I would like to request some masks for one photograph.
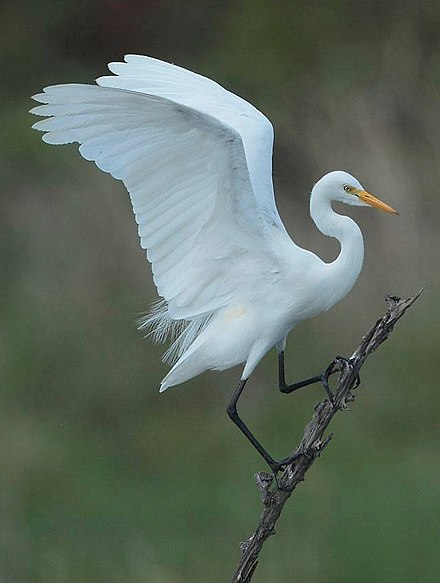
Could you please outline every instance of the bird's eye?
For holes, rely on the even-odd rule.
[[[348,185],[344,185],[343,188],[346,192],[350,193],[352,189],[353,188]]]

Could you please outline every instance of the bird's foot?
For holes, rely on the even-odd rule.
[[[273,460],[270,466],[276,478],[277,473],[285,470],[286,466],[290,464],[295,461],[301,457],[306,457],[307,459],[311,459],[310,455],[304,452],[298,452],[290,456],[279,461],[275,461]]]
[[[333,406],[335,406],[335,402],[334,395],[330,388],[329,383],[329,379],[330,375],[337,371],[332,368],[332,363],[321,375],[321,382],[330,402]]]
[[[345,363],[346,366],[351,370],[355,367],[355,363],[354,359],[350,358],[347,358],[343,356],[336,356],[334,360],[335,361],[339,364],[340,370],[342,370],[341,367],[341,362]],[[355,389],[360,385],[361,381],[359,373],[357,371],[355,378],[354,387],[353,385],[352,389]]]
[[[327,368],[322,374],[322,383],[325,390],[332,405],[336,407],[334,396],[329,386],[329,377],[336,372],[342,372],[346,366],[350,370],[354,369],[355,363],[353,359],[338,355],[333,360]],[[361,381],[359,373],[356,373],[355,380],[352,389],[356,389],[360,384]]]
[[[338,355],[334,358],[333,363],[336,365],[340,364],[342,362],[346,364],[347,366],[352,367],[354,366],[354,359],[345,357],[340,355]]]
[[[343,366],[345,365],[351,368],[353,367],[353,360],[342,356],[336,356],[329,365],[326,369],[321,375],[321,381],[329,400],[334,407],[335,405],[335,398],[333,393],[330,388],[329,383],[329,377],[333,374],[337,372],[341,372],[343,370]],[[355,388],[357,387],[360,382],[359,376],[357,379],[358,381]]]

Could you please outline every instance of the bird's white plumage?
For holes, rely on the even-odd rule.
[[[296,246],[286,233],[275,206],[272,182],[273,129],[267,118],[250,104],[209,79],[167,63],[143,56],[127,55],[124,63],[110,63],[109,68],[114,75],[99,78],[96,85],[69,84],[49,87],[34,97],[41,105],[31,111],[46,118],[32,126],[44,132],[43,140],[51,144],[79,143],[82,156],[124,183],[130,195],[142,245],[152,266],[154,281],[165,303],[145,321],[154,327],[158,336],[164,336],[173,328],[179,335],[170,353],[179,359],[162,383],[162,388],[177,384],[209,368],[222,369],[246,361],[244,376],[248,375],[271,346],[284,343],[288,331],[300,320],[326,309],[346,293],[354,283],[362,263],[363,249],[359,228],[345,216],[328,223],[329,217],[338,217],[330,208],[331,195],[336,191],[343,201],[355,204],[341,189],[345,180],[357,181],[345,173],[332,173],[328,179],[315,187],[316,224],[328,234],[341,239],[341,256],[331,264],[325,264],[313,254]],[[351,271],[346,278],[339,282],[342,269]],[[347,247],[351,237],[356,244],[353,252]],[[325,282],[327,294],[321,293]]]
[[[118,87],[117,89],[73,84],[49,87],[34,99],[46,104],[33,109],[33,113],[53,117],[34,124],[35,128],[46,132],[44,140],[52,145],[79,141],[82,157],[96,162],[99,168],[124,182],[131,196],[142,246],[153,266],[154,279],[160,294],[167,300],[170,317],[189,319],[206,314],[224,305],[230,298],[231,289],[225,276],[250,246],[254,252],[268,253],[265,237],[265,220],[281,223],[273,201],[270,166],[272,142],[270,122],[250,105],[208,80],[174,66],[143,57],[130,56],[125,64],[112,64],[110,68],[123,76],[101,78],[98,83]],[[254,155],[254,183],[260,185],[260,206],[251,182],[242,136],[234,126],[226,124],[225,118],[248,136],[248,156]],[[196,110],[189,106],[196,87],[197,100],[203,100],[204,90],[209,98],[203,110]],[[256,150],[262,143],[264,147],[259,160]],[[161,84],[156,79],[164,69]],[[171,102],[167,95],[177,100]]]
[[[174,65],[148,57],[137,55],[125,55],[125,63],[109,63],[109,69],[115,75],[101,77],[96,80],[98,85],[156,95],[187,106],[199,112],[213,117],[223,124],[237,131],[242,141],[251,182],[260,209],[264,209],[282,224],[275,209],[272,182],[272,163],[273,129],[269,120],[252,105],[238,96],[228,91],[212,80]]]

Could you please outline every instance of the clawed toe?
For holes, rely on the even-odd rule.
[[[354,359],[341,356],[337,356],[335,359],[336,361],[340,361],[344,362],[352,369],[355,365]],[[361,381],[359,373],[357,373],[354,380],[354,386],[351,388],[355,389],[360,385]]]
[[[333,396],[330,391],[329,395],[328,380],[329,376],[334,373],[338,371],[342,371],[345,364],[350,370],[354,368],[355,364],[354,359],[338,355],[333,360],[327,368],[323,375],[323,384],[326,391],[332,404],[335,405],[334,400],[330,397]],[[357,373],[354,379],[354,386],[351,388],[356,389],[360,385],[361,381],[359,373]]]
[[[309,459],[310,459],[310,455],[304,452],[299,452],[289,457],[284,459],[277,462],[274,461],[271,465],[271,468],[275,476],[278,472],[285,470],[286,466],[295,461],[299,458],[301,457],[305,457]]]
[[[353,366],[354,362],[354,360],[350,358],[345,357],[340,355],[337,355],[334,360],[335,361],[337,362],[340,361],[344,362],[350,366]]]
[[[328,374],[328,369],[322,374],[321,379],[321,381],[325,391],[329,400],[333,406],[335,405],[335,401],[334,396],[331,390],[328,382],[328,378],[333,371],[329,373]]]
[[[342,371],[346,365],[350,370],[356,365],[353,359],[338,355],[333,360],[321,376],[322,383],[331,404],[335,407],[335,401],[333,393],[330,389],[328,380],[330,376],[336,372]],[[351,388],[355,389],[359,386],[361,381],[358,373],[357,373],[354,380],[354,386]]]

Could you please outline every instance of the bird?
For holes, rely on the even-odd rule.
[[[248,380],[261,359],[275,346],[278,355],[279,387],[284,394],[320,381],[332,399],[325,373],[291,384],[285,382],[284,355],[288,333],[300,322],[330,309],[351,290],[361,271],[364,254],[363,236],[355,220],[332,210],[333,201],[360,207],[373,207],[391,214],[399,214],[390,206],[365,190],[358,180],[345,171],[330,171],[312,186],[310,198],[310,215],[319,231],[339,241],[340,250],[336,259],[327,263],[312,252],[297,245],[287,232],[276,208],[272,178],[273,126],[267,117],[247,101],[208,78],[178,66],[148,56],[129,54],[122,61],[108,64],[110,74],[97,79],[95,84],[65,84],[49,86],[32,98],[40,104],[30,112],[44,118],[32,126],[43,133],[43,142],[56,145],[78,143],[81,156],[123,183],[130,196],[141,245],[152,267],[153,279],[160,297],[138,326],[158,342],[172,339],[163,359],[172,366],[160,384],[161,393],[210,369],[220,371],[242,364],[242,373],[226,412],[276,474],[293,458],[276,461],[256,438],[238,414],[237,403]]]

